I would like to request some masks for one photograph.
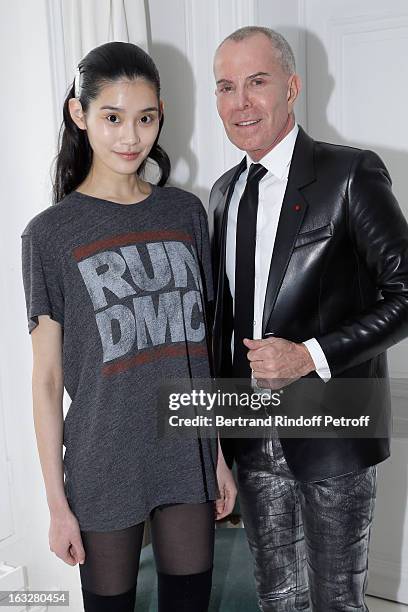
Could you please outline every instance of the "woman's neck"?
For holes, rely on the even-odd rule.
[[[113,177],[101,176],[100,173],[96,173],[91,170],[86,178],[76,189],[76,191],[95,197],[125,204],[138,202],[146,198],[151,193],[152,189],[150,183],[142,179],[136,174],[128,176],[121,176],[119,181],[116,176],[113,180]]]

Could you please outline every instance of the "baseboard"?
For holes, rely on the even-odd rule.
[[[389,561],[370,558],[369,569],[367,594],[404,604],[408,604],[408,568],[401,565],[401,564]]]

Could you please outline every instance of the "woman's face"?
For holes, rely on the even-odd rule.
[[[134,174],[148,156],[158,134],[161,109],[154,86],[144,79],[140,78],[132,81],[122,80],[102,87],[97,98],[91,101],[85,115],[84,124],[93,153],[93,164],[120,174]]]

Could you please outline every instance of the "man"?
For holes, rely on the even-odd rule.
[[[387,372],[385,350],[408,335],[408,226],[391,191],[391,180],[380,158],[374,152],[313,141],[295,122],[294,105],[301,88],[291,48],[282,36],[268,28],[247,27],[232,33],[217,49],[214,62],[218,111],[229,139],[246,154],[241,163],[221,176],[211,191],[209,212],[217,293],[214,328],[214,363],[218,377],[251,378],[251,372],[259,387],[276,388],[277,382],[321,376],[329,390],[332,378],[386,378]],[[367,579],[368,546],[376,493],[376,465],[389,456],[389,438],[279,438],[275,429],[263,439],[222,439],[223,452],[229,466],[236,460],[242,514],[254,562],[260,609],[264,612],[307,610],[326,612],[333,610],[368,611],[364,601]],[[386,396],[382,410],[389,410]]]

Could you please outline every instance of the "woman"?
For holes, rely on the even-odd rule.
[[[157,143],[163,120],[159,76],[153,61],[139,46],[114,41],[93,49],[80,63],[75,81],[64,103],[62,134],[55,172],[54,204],[30,220],[22,235],[23,276],[34,358],[33,379],[34,424],[51,517],[49,537],[51,550],[70,565],[79,565],[85,611],[129,611],[134,609],[137,574],[145,519],[149,516],[158,576],[159,612],[206,611],[210,595],[213,555],[214,518],[220,519],[231,512],[237,491],[216,440],[157,435],[156,400],[158,387],[164,378],[210,377],[207,342],[209,327],[208,314],[212,293],[207,221],[203,206],[195,196],[180,189],[163,187],[170,173],[170,160]],[[157,162],[161,172],[159,184],[154,186],[142,178],[148,156]],[[64,385],[72,401],[64,422],[62,404]],[[60,456],[62,442],[66,448],[64,459]]]

